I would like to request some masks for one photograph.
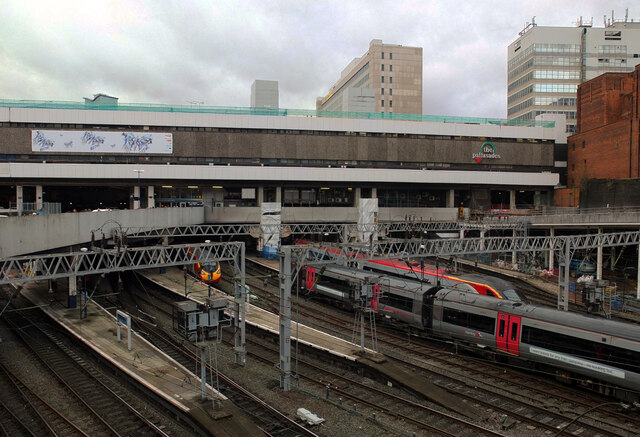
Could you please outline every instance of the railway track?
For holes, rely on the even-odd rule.
[[[269,405],[258,397],[207,363],[208,383],[214,387],[231,400],[233,404],[252,417],[261,429],[271,436],[317,436],[314,432],[306,428],[286,415]],[[136,331],[165,353],[170,356],[188,369],[194,369],[194,374],[199,373],[200,365],[198,351],[188,343],[178,339],[167,333],[159,326],[151,323],[141,318],[136,318],[135,322],[137,326]],[[170,324],[172,314],[171,309],[172,298],[165,296],[158,300],[148,294],[146,289],[140,290],[144,285],[139,282],[137,291],[133,293],[138,304],[147,307],[151,307],[169,319],[164,321],[164,325]],[[132,307],[126,310],[131,311]]]
[[[39,436],[44,435],[89,436],[84,432],[60,411],[32,390],[21,378],[2,363],[0,363],[0,404],[4,412],[1,416],[0,423],[0,429],[7,435],[15,436],[24,435]]]
[[[19,312],[5,313],[4,319],[13,333],[17,334],[25,347],[29,350],[28,357],[21,365],[36,369],[45,374],[51,385],[62,391],[64,400],[54,408],[59,414],[49,410],[52,403],[42,398],[38,400],[26,392],[27,384],[23,381],[18,383],[18,377],[6,377],[14,380],[35,403],[39,403],[39,411],[47,413],[46,420],[49,426],[57,428],[54,433],[37,431],[27,435],[116,435],[165,436],[193,432],[171,418],[175,416],[175,411],[170,414],[166,411],[159,412],[155,411],[155,402],[130,391],[130,384],[123,375],[113,374],[110,369],[107,373],[95,358],[81,347],[75,346],[75,341],[59,330],[38,310],[23,310]]]
[[[355,368],[347,373],[342,367],[334,368],[326,363],[316,364],[308,360],[299,359],[296,376],[315,386],[318,393],[325,392],[325,399],[354,414],[373,417],[374,413],[381,415],[374,420],[382,421],[386,419],[386,423],[399,422],[415,427],[416,431],[435,433],[439,435],[464,436],[475,436],[479,435],[498,436],[503,434],[496,431],[451,414],[429,405],[421,399],[410,399],[402,390],[389,387],[383,384],[367,384],[367,379],[358,376],[359,369]],[[267,364],[272,364],[279,360],[278,349],[271,341],[248,339],[251,349],[248,355]]]
[[[409,356],[413,365],[420,369],[425,377],[434,378],[437,384],[447,387],[474,402],[525,423],[550,431],[556,430],[580,414],[603,402],[603,398],[594,398],[564,385],[560,385],[538,378],[533,378],[525,373],[526,369],[508,368],[494,365],[482,360],[451,355],[451,351],[431,346],[422,338],[395,335],[385,330],[377,330],[377,340],[386,355],[406,364]],[[610,409],[600,413],[591,413],[598,419],[584,419],[574,424],[567,430],[586,435],[627,435],[630,429],[640,433],[640,422],[631,416]],[[310,305],[308,301],[297,301],[296,306],[300,321],[349,340],[345,334],[350,331],[353,320],[336,311],[330,311],[325,307]],[[266,290],[260,290],[262,284],[254,281],[251,285],[253,292],[259,295],[258,301],[272,309],[277,303],[278,297]],[[473,390],[468,390],[457,381],[458,377],[464,379],[466,385],[473,384]],[[539,399],[539,405],[532,405],[531,398]],[[557,409],[560,413],[554,413],[549,409]],[[257,270],[250,273],[258,276]],[[498,383],[499,387],[491,388]]]

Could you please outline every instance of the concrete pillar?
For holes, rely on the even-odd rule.
[[[155,208],[155,203],[154,186],[148,186],[147,189],[147,208]]]
[[[554,269],[554,251],[550,250],[548,254],[549,263],[548,264],[548,270],[552,272]],[[549,235],[552,239],[555,235],[555,231],[554,228],[550,228],[550,235]]]
[[[275,202],[280,203],[282,202],[282,187],[278,186],[276,188],[276,197]]]
[[[35,198],[36,206],[36,211],[41,211],[43,208],[43,189],[42,185],[36,185],[36,200]]]
[[[481,249],[484,249],[485,245],[485,240],[484,242],[485,235],[485,231],[486,230],[482,229],[480,231],[480,237],[481,241],[480,246]]]
[[[455,206],[455,191],[454,189],[451,189],[447,191],[446,206],[448,208],[451,208]]]
[[[68,307],[71,308],[75,308],[77,304],[77,276],[72,276],[68,278]]]
[[[376,187],[372,187],[371,190],[371,198],[377,198],[377,189]]]
[[[262,204],[264,200],[264,187],[265,186],[261,185],[259,187],[258,185],[257,200],[256,198],[257,204],[257,205],[259,208]]]
[[[596,272],[596,277],[597,281],[602,279],[603,253],[603,247],[600,243],[597,248]],[[598,234],[602,234],[602,228],[598,228]]]
[[[16,206],[18,214],[18,216],[22,216],[23,214],[24,207],[23,202],[23,186],[21,185],[16,185]]]
[[[510,190],[510,210],[516,210],[516,190]]]
[[[354,190],[354,206],[358,206],[359,202],[361,198],[361,189],[360,187],[356,187]]]
[[[637,278],[637,285],[636,298],[639,299],[640,299],[640,244],[638,247],[638,253]]]
[[[140,186],[136,184],[133,188],[133,209],[139,209],[140,207]]]

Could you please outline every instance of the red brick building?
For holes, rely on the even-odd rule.
[[[640,178],[640,139],[639,124],[640,102],[640,65],[631,73],[606,73],[580,85],[577,94],[577,119],[576,134],[568,138],[568,189],[580,188],[584,191],[591,179],[631,179]],[[585,193],[581,192],[580,196],[583,200]],[[582,200],[581,206],[586,206]]]

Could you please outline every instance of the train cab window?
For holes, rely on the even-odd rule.
[[[522,299],[514,289],[504,289],[506,290],[501,290],[501,291],[503,298],[507,299],[511,301],[520,302],[522,301]]]

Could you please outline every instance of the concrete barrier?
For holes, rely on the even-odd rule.
[[[188,208],[162,208],[127,210],[119,210],[92,212],[83,212],[15,217],[6,217],[0,218],[0,259],[76,245],[86,244],[91,241],[91,231],[101,229],[95,233],[96,239],[100,239],[103,233],[110,237],[112,228],[145,227],[164,227],[183,226],[204,223],[205,214],[204,207],[190,207]]]

